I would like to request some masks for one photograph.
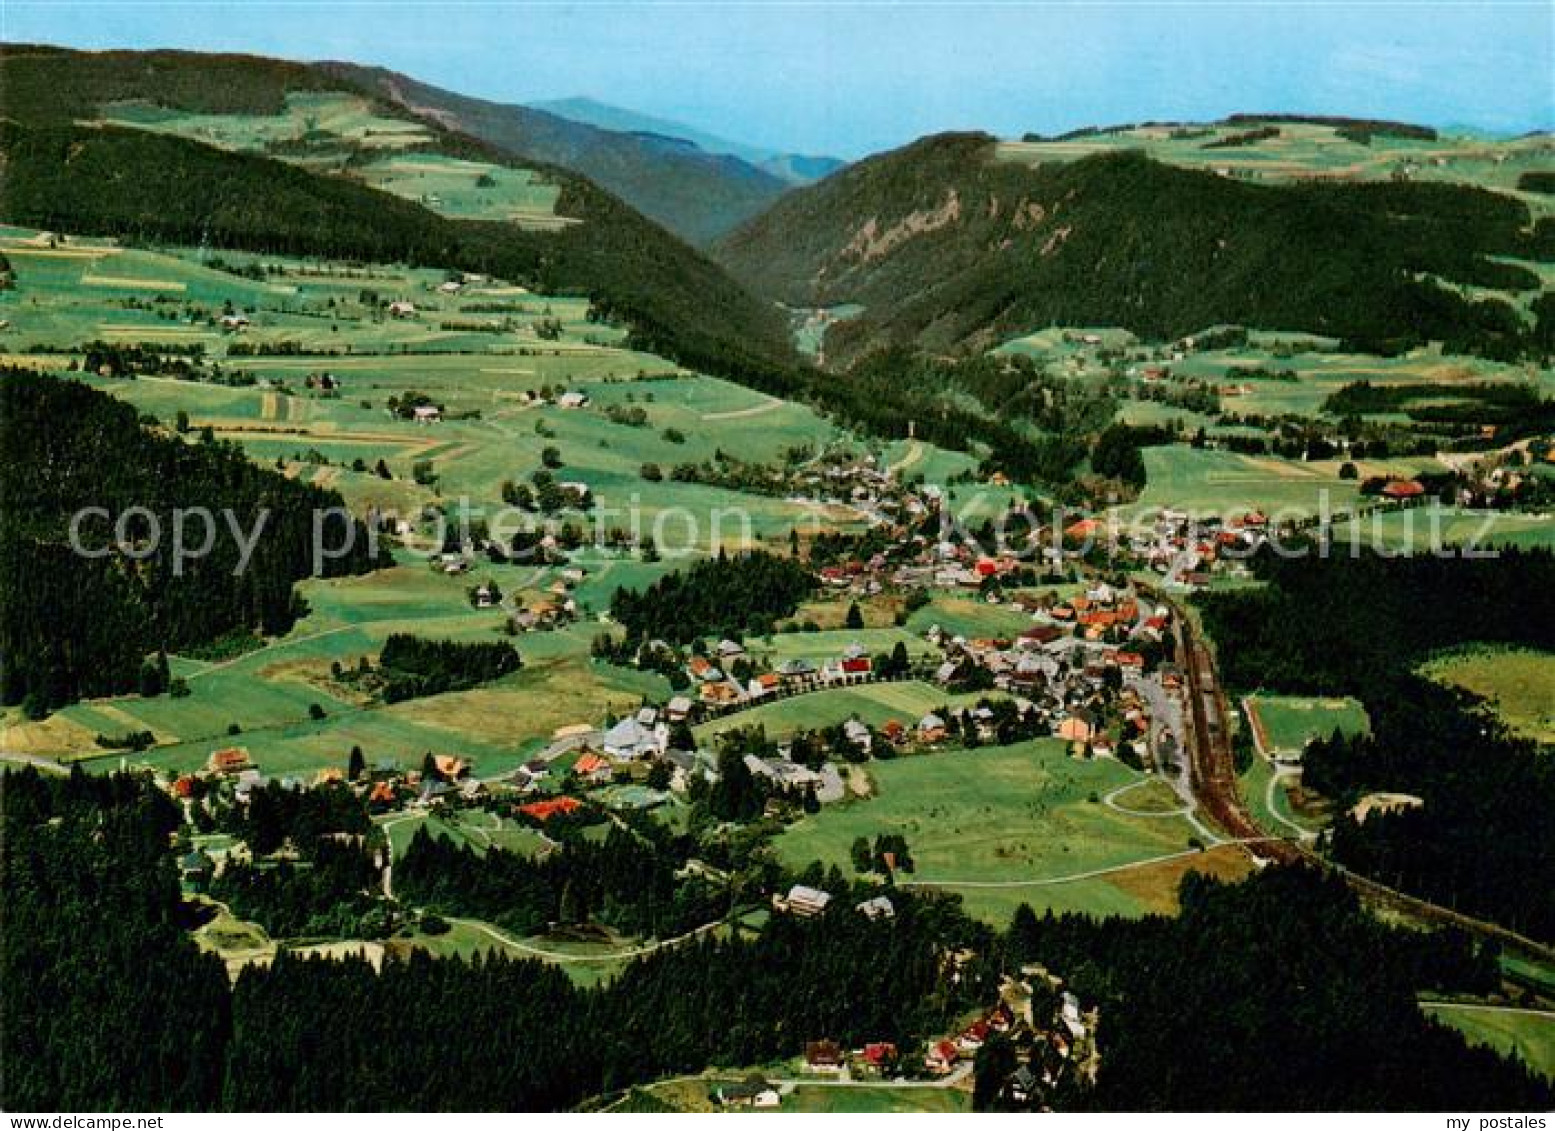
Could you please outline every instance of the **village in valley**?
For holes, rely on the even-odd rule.
[[[531,114],[349,64],[4,47],[0,73],[32,115],[1,126],[0,311],[0,422],[6,437],[0,731],[8,910],[32,932],[5,938],[5,971],[45,971],[3,1016],[33,1043],[0,1045],[23,1099],[81,1110],[390,1108],[821,1112],[1157,1110],[1237,1104],[1398,1106],[1462,1081],[1465,1099],[1546,1097],[1555,1072],[1555,913],[1542,880],[1555,712],[1550,596],[1555,514],[1549,135],[1489,140],[1396,123],[1288,116],[1079,130],[1057,138],[942,134],[809,180],[750,170],[771,198],[688,236],[661,215],[707,188],[618,199],[558,158],[515,149]],[[1354,326],[1339,282],[1290,314],[1277,269],[1339,216],[1365,249],[1424,249],[1377,272]],[[589,126],[579,139],[701,179],[739,162],[650,132]],[[1247,295],[1162,298],[1161,260],[1228,261],[1246,250]],[[1100,228],[1131,231],[1126,278],[1069,259]],[[137,192],[167,167],[195,202],[157,226]],[[85,937],[148,972],[132,986],[80,961]],[[1011,268],[993,284],[944,265],[992,259]],[[437,1041],[398,1041],[407,1017],[441,1026]],[[151,1048],[177,1069],[112,1068]],[[55,111],[56,68],[81,92]],[[84,1085],[59,1066],[110,1064]]]

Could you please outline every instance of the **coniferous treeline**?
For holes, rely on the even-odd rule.
[[[134,690],[147,654],[203,644],[240,629],[280,634],[299,614],[292,583],[318,571],[327,577],[363,573],[375,567],[365,526],[349,516],[338,493],[285,478],[246,459],[238,447],[208,438],[192,444],[144,426],[131,406],[80,383],[7,367],[0,371],[0,699],[40,712],[79,698]],[[175,511],[202,507],[210,516],[210,551],[181,558],[175,553]],[[185,515],[183,541],[187,549],[202,545],[207,528],[203,518]],[[76,516],[78,543],[95,557],[79,555],[69,543]],[[326,553],[314,553],[315,521]],[[115,523],[128,540],[120,548]]]
[[[1265,587],[1200,597],[1207,632],[1216,641],[1228,687],[1320,695],[1355,695],[1366,706],[1371,734],[1315,743],[1305,761],[1304,781],[1348,806],[1365,791],[1404,792],[1425,801],[1417,810],[1372,814],[1361,824],[1342,814],[1333,828],[1332,850],[1339,862],[1412,893],[1541,938],[1555,938],[1555,854],[1549,850],[1548,814],[1555,809],[1555,761],[1531,742],[1513,736],[1466,693],[1434,683],[1414,671],[1431,651],[1479,641],[1549,648],[1555,640],[1555,553],[1505,548],[1492,558],[1384,557],[1368,552],[1288,559],[1268,552],[1253,560]]]
[[[1499,382],[1453,385],[1451,403],[1441,403],[1441,385],[1419,384],[1376,385],[1364,380],[1346,385],[1325,399],[1321,411],[1338,416],[1404,412],[1412,421],[1478,428],[1485,425],[1495,425],[1497,441],[1503,444],[1516,436],[1548,431],[1555,427],[1555,399],[1541,397],[1533,384]]]
[[[670,938],[715,920],[729,909],[727,901],[699,877],[676,878],[686,856],[666,844],[650,842],[640,834],[613,826],[602,843],[570,836],[559,849],[534,858],[494,848],[481,855],[419,829],[394,871],[396,894],[402,898],[447,914],[485,919],[521,937],[541,933],[553,925],[572,925],[595,921],[632,936]]]
[[[1552,1100],[1549,1082],[1484,1048],[1467,1048],[1459,1035],[1423,1017],[1414,998],[1421,989],[1482,993],[1496,984],[1494,955],[1473,949],[1460,937],[1383,927],[1366,912],[1341,880],[1302,868],[1275,868],[1233,887],[1192,873],[1183,882],[1181,916],[1135,920],[1017,912],[1008,940],[1012,961],[1039,962],[1064,975],[1082,1001],[1099,1007],[1100,1067],[1094,1091],[1072,1091],[1060,1105],[1101,1111],[1442,1110],[1454,1106],[1545,1110]]]
[[[815,579],[801,563],[757,550],[731,556],[721,550],[718,556],[665,576],[642,591],[621,588],[611,597],[611,616],[626,628],[630,642],[660,640],[679,645],[706,636],[738,636],[770,632],[777,621],[794,613],[800,601],[815,589]]]
[[[4,893],[4,921],[0,936],[0,1103],[8,1111],[198,1110],[209,1107],[219,1095],[230,1041],[230,997],[222,960],[199,952],[187,934],[168,838],[181,819],[176,806],[165,794],[127,776],[90,776],[78,770],[66,778],[45,776],[32,769],[0,776],[0,884]]]
[[[386,640],[380,655],[380,674],[384,681],[384,698],[390,702],[470,688],[520,670],[520,654],[506,641],[466,642],[427,639],[409,634],[393,634]]]
[[[45,778],[31,768],[0,779],[4,827],[0,855],[8,921],[0,945],[0,1102],[9,1110],[560,1110],[603,1092],[716,1065],[758,1064],[798,1054],[807,1041],[828,1037],[848,1047],[886,1039],[907,1051],[993,999],[999,972],[1034,960],[1061,974],[1100,1015],[1101,1074],[1095,1091],[1061,1094],[1060,1106],[1112,1109],[1441,1110],[1449,1106],[1545,1109],[1549,1085],[1420,1017],[1415,991],[1482,992],[1494,984],[1494,954],[1453,935],[1422,935],[1384,927],[1367,917],[1340,881],[1277,868],[1235,887],[1190,879],[1181,920],[1018,916],[1005,937],[966,919],[955,900],[893,890],[894,919],[868,920],[840,897],[817,919],[774,916],[756,937],[701,938],[636,959],[615,981],[580,989],[558,967],[534,961],[387,956],[380,973],[364,960],[301,959],[283,950],[269,966],[248,965],[230,991],[220,959],[199,952],[182,922],[168,839],[180,820],[176,807],[143,776]],[[406,1039],[407,1023],[455,1016],[436,1042]],[[447,853],[425,861],[463,871],[472,861]],[[950,978],[946,956],[964,948],[972,957]]]
[[[376,898],[381,873],[369,851],[350,841],[322,840],[300,862],[248,863],[229,861],[211,885],[211,896],[227,904],[235,916],[258,923],[273,938],[294,938],[316,936],[371,938],[386,934],[394,923],[388,906]]]

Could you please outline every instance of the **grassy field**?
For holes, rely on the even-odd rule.
[[[1187,850],[1192,830],[1179,816],[1129,816],[1100,803],[1101,796],[1143,776],[1112,760],[1078,761],[1069,756],[1062,741],[1045,739],[1004,747],[916,756],[869,765],[876,796],[831,806],[792,825],[776,842],[781,859],[797,868],[817,859],[851,873],[850,850],[854,838],[890,832],[905,835],[917,869],[900,881],[933,882],[961,893],[972,912],[1003,925],[1018,903],[1138,915],[1153,896],[1129,889],[1128,871],[1082,883],[1068,878]],[[981,887],[977,884],[1023,882],[1032,886]]]
[[[750,655],[764,659],[774,667],[795,659],[805,659],[817,664],[838,657],[849,645],[857,644],[866,649],[871,656],[891,652],[899,642],[903,645],[911,658],[922,658],[939,654],[924,640],[909,630],[894,628],[840,629],[811,632],[787,632],[774,634],[769,638],[754,638],[745,640],[745,646]]]
[[[1290,696],[1256,695],[1244,699],[1244,708],[1253,716],[1256,735],[1264,751],[1275,756],[1297,756],[1312,738],[1329,736],[1336,730],[1349,734],[1365,733],[1370,727],[1363,705],[1353,698],[1324,699]]]
[[[1530,1067],[1548,1077],[1555,1078],[1555,1014],[1538,1014],[1459,1006],[1448,1007],[1422,1003],[1422,1010],[1430,1016],[1460,1031],[1469,1043],[1487,1046],[1505,1055],[1515,1055]]]
[[[885,1085],[874,1087],[839,1086],[806,1083],[798,1086],[788,1095],[784,1097],[779,1110],[786,1113],[967,1113],[972,1110],[970,1092],[948,1088],[895,1088]]]
[[[372,187],[412,200],[450,217],[507,221],[538,230],[554,230],[570,222],[554,213],[559,189],[536,172],[408,150],[430,140],[430,132],[420,124],[378,114],[366,99],[343,93],[294,92],[287,96],[285,110],[270,116],[200,114],[137,103],[119,104],[104,116],[112,123],[180,136],[228,150],[267,153],[317,171],[341,172],[354,149],[383,154],[376,160],[356,164],[354,172]]]
[[[374,820],[384,830],[396,859],[402,855],[417,832],[424,828],[432,835],[483,854],[492,847],[529,856],[548,848],[548,841],[535,830],[485,810],[450,810],[436,815],[424,811],[391,814]]]
[[[1555,743],[1555,653],[1526,649],[1485,647],[1455,652],[1434,658],[1424,666],[1423,673],[1438,681],[1460,687],[1486,699],[1501,718],[1512,730],[1543,743]]]
[[[1262,510],[1274,520],[1350,509],[1358,496],[1357,483],[1339,479],[1336,471],[1272,457],[1245,456],[1237,453],[1175,445],[1143,449],[1148,484],[1136,504],[1125,509],[1129,512],[1172,507],[1194,513],[1233,517],[1251,510]]]
[[[1212,146],[1216,142],[1247,132],[1255,124],[1221,124],[1185,128],[1163,125],[1112,130],[1061,141],[1000,143],[999,158],[1029,164],[1071,161],[1094,153],[1139,149],[1167,163],[1271,183],[1305,180],[1385,181],[1407,167],[1412,178],[1474,184],[1512,192],[1522,171],[1546,167],[1551,157],[1551,143],[1543,136],[1493,141],[1470,135],[1445,135],[1429,141],[1375,135],[1367,145],[1341,136],[1332,125],[1280,122],[1276,136],[1237,146]],[[1536,207],[1544,207],[1533,193],[1517,193]]]
[[[41,723],[5,716],[7,749],[115,766],[93,737],[150,729],[159,745],[136,760],[171,769],[193,769],[220,745],[244,744],[266,773],[303,775],[341,764],[354,744],[373,758],[417,762],[427,750],[472,757],[481,773],[499,772],[533,753],[559,725],[598,720],[669,692],[662,678],[590,662],[591,624],[517,640],[526,669],[493,687],[386,707],[371,704],[330,676],[331,665],[374,655],[393,632],[471,640],[496,639],[505,613],[471,608],[467,590],[488,579],[522,602],[549,595],[557,569],[482,563],[467,577],[443,576],[410,550],[439,547],[438,527],[422,517],[428,506],[489,518],[500,508],[503,481],[528,479],[552,445],[562,453],[558,477],[590,486],[601,522],[640,529],[664,551],[658,563],[590,546],[571,556],[587,574],[573,596],[591,619],[621,586],[640,587],[719,546],[761,541],[786,546],[788,533],[858,528],[860,513],[641,475],[642,465],[709,461],[721,447],[747,460],[776,461],[791,447],[855,441],[813,411],[619,347],[622,331],[589,321],[587,299],[534,294],[493,280],[446,295],[441,272],[226,253],[222,263],[191,249],[126,249],[108,241],[71,239],[54,248],[35,231],[0,230],[0,245],[15,267],[17,287],[0,294],[0,349],[11,362],[62,370],[69,356],[47,352],[95,340],[199,346],[227,372],[246,374],[254,384],[230,385],[152,377],[86,380],[165,422],[180,413],[286,474],[338,490],[357,511],[376,506],[413,523],[399,567],[366,577],[301,585],[310,612],[284,637],[228,662],[172,658],[193,693],[184,699],[127,697],[78,704]],[[444,406],[445,421],[430,427],[396,418],[386,401],[414,389]],[[524,397],[545,388],[586,392],[592,402],[580,410],[528,403]],[[822,657],[841,644],[826,639],[775,642],[773,651]],[[241,334],[223,333],[215,319],[226,304],[248,313],[253,325]],[[337,397],[306,389],[305,378],[325,371],[341,384]],[[415,302],[413,315],[389,318],[382,305],[394,297]],[[611,408],[642,408],[642,427],[610,419]],[[239,345],[302,350],[301,355],[247,356]],[[869,641],[888,648],[900,639],[921,653],[922,644],[894,630]],[[560,324],[559,338],[542,340],[535,327],[548,319]],[[339,125],[343,108],[305,110]],[[415,481],[417,463],[429,464],[435,481]],[[223,144],[259,145],[265,138],[230,136]]]
[[[936,593],[928,605],[915,611],[908,620],[907,627],[914,632],[924,632],[935,624],[951,636],[961,636],[968,639],[985,638],[1010,638],[1031,627],[1031,616],[1010,604],[991,605],[973,595]]]
[[[976,695],[956,695],[919,681],[903,681],[823,690],[794,696],[735,713],[697,727],[694,732],[699,742],[709,742],[728,730],[761,725],[771,737],[787,736],[801,729],[811,729],[839,723],[855,716],[867,724],[878,727],[893,719],[911,727],[926,714],[942,706],[969,705],[982,696]]]
[[[967,1091],[949,1088],[895,1087],[888,1085],[840,1085],[823,1082],[802,1082],[785,1091],[778,1111],[788,1113],[970,1113],[972,1096]],[[603,1110],[615,1113],[660,1113],[669,1112],[706,1113],[718,1110],[710,1094],[720,1083],[741,1081],[752,1072],[719,1072],[703,1077],[671,1080],[632,1089],[626,1096]],[[766,1070],[769,1077],[789,1070]]]
[[[1555,515],[1508,512],[1469,511],[1434,504],[1400,510],[1387,509],[1335,526],[1333,534],[1335,542],[1354,542],[1391,551],[1409,550],[1416,552],[1448,547],[1487,550],[1498,546],[1555,547]]]

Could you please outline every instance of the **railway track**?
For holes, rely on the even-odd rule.
[[[1284,864],[1305,863],[1338,875],[1368,904],[1423,924],[1458,928],[1539,960],[1555,965],[1555,947],[1529,938],[1517,932],[1407,894],[1327,860],[1297,840],[1272,837],[1253,820],[1240,796],[1230,738],[1229,709],[1215,670],[1213,656],[1205,642],[1197,638],[1182,609],[1158,592],[1150,591],[1150,597],[1171,607],[1179,662],[1184,672],[1188,709],[1185,713],[1190,753],[1190,787],[1201,810],[1230,838],[1244,842],[1244,849],[1263,861]]]

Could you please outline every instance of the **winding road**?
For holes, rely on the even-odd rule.
[[[615,962],[650,954],[658,950],[695,938],[724,924],[725,920],[716,920],[677,936],[640,946],[598,955],[581,955],[546,950],[524,942],[481,920],[447,917],[448,922],[460,924],[483,933],[505,947],[558,963],[568,962],[591,963]]]
[[[1555,948],[1495,923],[1478,919],[1394,889],[1316,854],[1306,840],[1265,836],[1246,808],[1239,792],[1227,726],[1228,710],[1208,646],[1194,636],[1192,624],[1180,607],[1160,594],[1151,595],[1171,608],[1178,656],[1185,672],[1192,788],[1204,814],[1261,859],[1283,863],[1303,862],[1340,875],[1363,900],[1424,924],[1453,926],[1529,955],[1545,963],[1555,963]]]

